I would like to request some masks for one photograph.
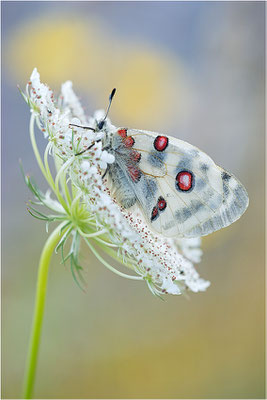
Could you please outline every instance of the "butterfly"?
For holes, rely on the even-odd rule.
[[[113,89],[109,98],[109,104],[105,117],[95,123],[95,127],[82,127],[96,132],[103,131],[106,135],[101,139],[103,148],[114,156],[114,162],[108,165],[103,177],[107,175],[107,182],[111,184],[116,201],[126,210],[136,206],[140,209],[149,227],[154,231],[166,237],[180,237],[188,238],[204,236],[227,226],[239,219],[248,206],[249,199],[246,190],[236,177],[214,163],[210,157],[196,147],[186,142],[173,137],[153,132],[126,128],[109,128],[106,121],[112,99],[117,89]],[[90,146],[76,155],[80,155],[92,147],[94,143]],[[78,127],[82,126],[69,124]]]

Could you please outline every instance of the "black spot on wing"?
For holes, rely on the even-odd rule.
[[[205,163],[201,163],[200,166],[200,170],[204,173],[206,174],[209,169],[209,166]]]
[[[141,198],[138,199],[143,203],[146,208],[151,208],[152,204],[154,205],[156,200],[158,189],[157,183],[155,178],[150,177],[143,175],[139,183],[139,188],[138,188],[141,192]]]
[[[197,149],[193,149],[188,152],[192,158],[198,158],[199,156],[199,151]]]
[[[184,207],[184,208],[180,210],[176,210],[175,215],[175,217],[178,223],[182,223],[189,219],[192,215],[190,208]]]
[[[192,157],[184,157],[186,156],[182,157],[176,167],[176,171],[179,172],[184,170],[188,170],[188,171],[192,170]]]
[[[197,212],[205,207],[205,205],[200,201],[196,200],[192,200],[190,204],[190,208],[193,213],[197,213]]]
[[[121,200],[120,201],[120,202],[123,208],[127,209],[131,207],[136,203],[137,199],[134,195],[132,196],[130,196],[126,194],[124,198],[123,196]]]
[[[222,180],[225,181],[229,181],[230,180],[232,176],[225,171],[223,171],[222,174]]]
[[[164,152],[160,152],[152,151],[148,154],[147,159],[148,163],[154,167],[161,168],[163,168],[165,159],[166,159],[167,155],[168,154]]]
[[[213,232],[223,227],[223,223],[222,219],[220,215],[217,215],[211,218],[202,225],[202,231],[206,234]]]

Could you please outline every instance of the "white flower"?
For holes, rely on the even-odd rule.
[[[203,253],[203,252],[200,247],[201,245],[201,238],[199,237],[197,238],[179,239],[179,238],[174,240],[174,244],[176,244],[177,248],[181,251],[183,255],[191,261],[195,263],[199,263],[201,261],[201,257]]]
[[[113,155],[109,153],[105,150],[103,151],[102,152],[101,157],[101,161],[106,163],[107,164],[112,164],[115,160],[115,159],[114,155]]]
[[[146,281],[152,293],[159,295],[163,293],[180,294],[186,289],[196,292],[205,290],[209,286],[209,282],[202,280],[194,268],[192,262],[199,262],[201,254],[200,245],[200,240],[182,239],[175,241],[157,235],[151,232],[139,214],[128,212],[122,209],[111,196],[108,188],[103,181],[102,176],[108,165],[114,163],[114,156],[101,148],[103,133],[77,127],[70,129],[69,124],[84,125],[93,128],[103,119],[104,110],[97,111],[93,117],[86,116],[80,103],[72,88],[72,83],[68,81],[62,85],[59,97],[55,99],[54,94],[48,86],[41,83],[39,74],[35,68],[26,89],[25,98],[32,110],[32,119],[48,139],[48,143],[43,162],[34,144],[34,148],[38,163],[57,199],[52,201],[50,194],[42,195],[26,177],[26,182],[40,202],[59,214],[47,217],[48,222],[65,219],[68,229],[64,238],[57,247],[63,247],[68,239],[72,240],[71,250],[67,257],[73,260],[76,275],[81,279],[78,261],[79,239],[83,238],[90,249],[103,264],[119,275],[134,279]],[[136,275],[128,275],[116,269],[100,256],[96,248],[101,248],[110,256],[132,270]],[[49,167],[48,158],[49,154],[54,158],[57,169],[57,177],[53,179]],[[31,213],[45,219],[45,216],[32,208]],[[115,129],[107,117],[106,123],[110,130]],[[32,121],[31,130],[31,136],[34,137]],[[82,155],[76,156],[77,152]]]

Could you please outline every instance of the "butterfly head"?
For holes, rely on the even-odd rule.
[[[110,122],[109,118],[106,117],[106,114],[104,110],[103,109],[101,110],[97,110],[91,120],[90,123],[94,131],[97,132],[108,130],[111,123]]]
[[[103,120],[99,120],[101,121],[97,122],[96,126],[98,131],[99,129],[99,131],[103,130],[103,129],[106,124],[106,120],[104,119]]]

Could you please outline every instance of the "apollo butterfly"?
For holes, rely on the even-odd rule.
[[[238,219],[245,212],[249,201],[247,193],[244,187],[234,176],[215,164],[209,156],[194,146],[184,141],[168,136],[148,131],[124,128],[109,129],[106,119],[115,90],[113,88],[105,117],[95,123],[95,127],[83,127],[97,132],[101,131],[105,133],[102,139],[102,148],[114,155],[115,161],[107,167],[105,174],[108,184],[112,183],[114,196],[121,206],[127,210],[134,206],[138,206],[152,230],[166,237],[195,237],[207,235],[229,225]],[[92,146],[76,155],[82,154]]]

